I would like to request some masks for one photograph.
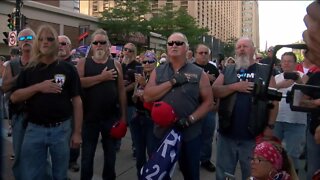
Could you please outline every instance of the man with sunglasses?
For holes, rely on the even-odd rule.
[[[129,127],[132,133],[132,128],[131,121],[136,111],[135,103],[134,103],[132,99],[134,92],[135,82],[135,78],[134,73],[136,73],[136,67],[142,65],[136,59],[137,54],[137,50],[136,46],[132,43],[128,43],[124,45],[123,52],[124,57],[122,61],[123,77],[124,77],[125,87],[127,98],[127,119]],[[132,145],[133,157],[137,156],[136,155],[135,152],[135,148],[134,144],[135,144],[133,137],[132,139]],[[118,144],[117,150],[121,149],[120,148],[120,144]]]
[[[200,176],[199,169],[201,138],[202,119],[212,108],[213,97],[208,76],[201,68],[191,63],[187,63],[186,55],[189,48],[188,40],[184,34],[177,32],[169,36],[167,45],[168,63],[159,66],[152,72],[149,80],[144,92],[144,98],[145,102],[162,101],[169,104],[173,107],[174,111],[178,118],[175,123],[168,127],[164,127],[159,124],[155,124],[154,132],[156,137],[160,140],[174,127],[182,132],[182,140],[180,156],[178,161],[180,168],[185,179],[199,180]]]
[[[58,58],[63,61],[70,63],[74,65],[72,61],[71,50],[71,43],[70,38],[64,35],[59,35],[58,37],[59,45]],[[77,160],[80,154],[80,148],[70,148],[69,168],[69,169],[74,172],[78,172],[80,169],[80,167],[78,163],[77,164]]]
[[[127,128],[125,123],[126,119],[126,97],[122,74],[121,64],[117,61],[111,58],[110,49],[110,43],[106,31],[99,29],[92,34],[92,46],[93,56],[89,58],[79,60],[77,67],[84,93],[83,97],[84,113],[84,120],[82,132],[83,142],[81,157],[81,180],[91,180],[93,176],[93,165],[96,148],[100,134],[104,154],[103,179],[112,180],[116,178],[115,170],[116,152],[116,142],[123,137]],[[115,137],[115,133],[121,134]]]
[[[213,102],[214,106],[203,119],[202,132],[201,136],[202,140],[201,149],[201,157],[200,155],[201,166],[210,172],[214,172],[215,170],[215,165],[211,162],[212,146],[213,139],[215,128],[215,119],[218,102],[215,99]],[[219,75],[219,71],[213,64],[209,63],[210,54],[210,50],[207,46],[203,44],[199,44],[196,48],[195,56],[195,60],[194,64],[202,68],[207,75],[210,81],[211,85]]]
[[[28,63],[31,56],[32,43],[35,37],[34,31],[29,28],[26,28],[19,32],[18,37],[18,45],[21,51],[21,55],[18,59],[10,61],[8,65],[5,68],[3,78],[3,83],[2,88],[5,93],[11,94],[12,90],[15,86],[17,78],[21,71]],[[20,158],[21,147],[23,139],[25,132],[25,128],[23,114],[23,105],[19,104],[17,105],[10,105],[9,108],[12,114],[12,123],[13,121],[12,133],[13,149],[15,157],[14,163],[12,169],[16,180],[22,179],[21,175]]]

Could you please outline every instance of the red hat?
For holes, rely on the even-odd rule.
[[[160,102],[156,102],[154,103],[152,108],[151,115],[152,118],[155,123],[156,124],[162,127],[168,127],[173,124],[176,120],[176,115],[171,105],[165,102],[161,101]]]
[[[120,139],[125,136],[125,135],[127,131],[127,127],[126,123],[122,120],[115,122],[111,129],[110,133],[111,137],[112,137],[116,139]]]
[[[144,102],[143,104],[144,108],[150,111],[151,112],[154,102]]]

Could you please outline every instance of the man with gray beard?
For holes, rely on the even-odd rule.
[[[126,131],[126,95],[123,80],[121,64],[110,57],[110,43],[106,32],[102,29],[97,29],[92,36],[92,46],[93,56],[89,58],[79,60],[77,67],[84,93],[83,100],[84,120],[82,132],[83,142],[81,157],[81,171],[80,180],[91,180],[93,176],[93,166],[96,147],[101,133],[102,138],[101,142],[103,147],[104,155],[103,179],[112,180],[116,178],[115,170],[116,152],[116,143],[120,137],[119,133],[123,137]]]
[[[269,75],[269,66],[255,63],[254,56],[255,49],[252,40],[245,38],[240,38],[236,44],[236,65],[228,65],[222,72],[214,83],[213,86],[213,92],[214,96],[220,98],[219,115],[219,126],[217,139],[216,180],[222,180],[226,179],[226,174],[234,174],[238,161],[240,162],[242,175],[242,179],[247,179],[250,175],[250,161],[247,159],[252,155],[255,144],[255,139],[258,135],[262,135],[268,137],[272,136],[272,130],[277,116],[278,106],[276,102],[273,102],[274,108],[270,110],[267,107],[268,102],[259,100],[257,104],[252,103],[253,97],[252,92],[254,85],[260,77],[265,81]],[[269,86],[274,87],[275,83],[274,77],[272,75]]]

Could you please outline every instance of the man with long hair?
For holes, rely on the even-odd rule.
[[[79,60],[77,67],[84,93],[83,101],[84,107],[84,120],[82,136],[83,138],[83,143],[81,157],[81,180],[91,180],[93,175],[93,165],[96,148],[100,133],[102,137],[101,141],[103,146],[104,156],[103,179],[111,180],[116,178],[115,170],[116,152],[116,143],[121,137],[114,134],[113,132],[125,132],[127,128],[125,124],[126,116],[126,97],[122,73],[122,69],[120,63],[111,58],[110,53],[110,43],[106,31],[99,29],[92,34],[92,46],[93,56],[89,58]],[[112,125],[117,124],[117,126]]]
[[[58,36],[56,31],[49,25],[40,26],[33,44],[32,55],[27,67],[21,72],[17,80],[17,86],[10,98],[13,103],[23,102],[26,107],[26,116],[27,126],[21,150],[21,161],[22,169],[21,174],[24,180],[44,179],[46,173],[48,153],[50,155],[52,164],[51,172],[54,179],[67,179],[67,175],[70,145],[75,148],[80,146],[81,141],[82,111],[82,102],[80,96],[81,87],[79,77],[73,65],[63,61],[58,61],[57,57],[58,51]],[[72,118],[74,119],[74,128],[70,127]]]
[[[18,44],[19,48],[18,51],[21,51],[21,56],[17,55],[17,57],[9,61],[8,62],[3,73],[3,81],[2,88],[5,94],[6,99],[9,99],[16,82],[17,78],[20,73],[20,71],[24,69],[27,65],[30,59],[31,55],[32,43],[36,37],[34,31],[28,28],[26,28],[19,32],[18,37]],[[12,122],[12,138],[14,157],[14,163],[12,168],[14,177],[18,180],[22,179],[21,174],[20,161],[20,157],[21,147],[25,131],[23,113],[24,115],[23,109],[23,105],[20,104],[15,106],[11,106],[13,105],[7,101],[6,102],[9,109],[8,114],[8,118],[11,118]]]

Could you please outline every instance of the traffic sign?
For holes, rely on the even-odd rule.
[[[8,37],[9,40],[8,43],[9,46],[16,46],[17,44],[17,31],[10,31]]]

